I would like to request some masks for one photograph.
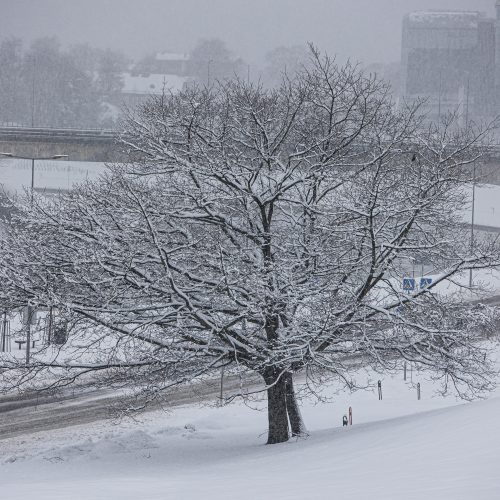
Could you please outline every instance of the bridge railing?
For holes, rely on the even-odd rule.
[[[109,129],[93,129],[63,128],[39,127],[6,126],[0,126],[0,136],[7,137],[18,136],[20,135],[34,137],[65,137],[110,138],[108,139],[115,138],[121,133],[117,130]]]

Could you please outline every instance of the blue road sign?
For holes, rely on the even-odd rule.
[[[421,277],[420,280],[420,289],[426,288],[427,287],[432,284],[432,278],[426,277]]]
[[[403,290],[406,291],[414,291],[415,289],[415,279],[411,278],[403,278]]]

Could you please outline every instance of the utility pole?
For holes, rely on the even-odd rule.
[[[210,74],[212,59],[209,59],[207,63],[207,87],[210,87],[210,80],[211,74]]]
[[[475,208],[475,198],[476,176],[476,164],[474,161],[473,166],[473,173],[472,196],[471,224],[470,245],[470,250],[472,255],[474,247],[474,242]],[[469,269],[469,287],[472,288],[473,282],[472,269]]]
[[[224,382],[224,367],[222,367],[221,370],[220,390],[220,405],[223,406],[224,404],[223,400]]]
[[[466,129],[468,127],[469,109],[469,102],[470,82],[470,75],[467,80],[466,102],[466,110],[465,121],[465,125]]]
[[[438,125],[441,121],[441,108],[442,88],[442,71],[440,71],[439,76],[439,85],[438,104]]]
[[[34,128],[35,103],[35,84],[36,64],[36,60],[34,55],[33,54],[33,58],[32,79],[32,86],[31,107],[31,127]]]
[[[33,158],[31,158],[31,188],[30,192],[31,196],[31,205],[33,205],[34,187],[35,167],[35,159]]]
[[[7,317],[7,313],[8,312],[4,311],[3,316],[1,333],[1,352],[7,352],[8,349],[9,351],[9,339],[8,337],[9,335]]]
[[[53,317],[53,306],[50,306],[49,311],[49,319],[47,329],[47,345],[50,345],[52,340]]]
[[[27,315],[26,313],[27,318],[26,325],[27,331],[26,342],[27,340],[26,351],[26,365],[29,365],[30,360],[31,334],[31,325],[34,309],[28,303],[27,310]]]

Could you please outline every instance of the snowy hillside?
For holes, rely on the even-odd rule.
[[[89,180],[94,180],[106,170],[105,163],[99,162],[89,162],[58,160],[38,160],[35,164],[35,177],[34,182],[36,190],[41,192],[45,191],[50,192],[61,190],[69,190],[74,184]],[[500,227],[500,186],[481,184],[476,187],[475,202],[475,224],[479,226]],[[10,192],[22,190],[29,187],[31,182],[31,161],[16,159],[0,159],[0,189],[3,188]],[[464,210],[464,220],[469,223],[471,219],[470,206]],[[472,198],[472,189],[470,194]]]
[[[500,390],[488,400],[466,404],[451,397],[444,399],[434,396],[431,382],[409,372],[406,384],[400,375],[383,380],[383,400],[379,401],[376,393],[371,391],[334,395],[331,387],[325,392],[334,399],[330,403],[316,404],[308,400],[302,409],[311,434],[309,438],[278,445],[265,446],[266,414],[241,404],[234,404],[222,408],[187,406],[176,409],[171,413],[155,412],[145,415],[140,423],[131,422],[90,424],[1,441],[0,478],[2,497],[11,500],[34,498],[38,500],[61,499],[83,500],[170,499],[238,500],[263,499],[303,500],[308,499],[369,500],[461,500],[498,500],[500,496],[500,433],[497,428],[500,411]],[[350,405],[353,409],[354,426],[345,428],[341,426],[342,417]],[[417,400],[415,386],[409,380],[422,384],[422,400]],[[264,402],[255,402],[253,407],[265,410]]]
[[[35,174],[34,181],[35,189],[40,191],[65,190],[69,190],[76,183],[82,182],[88,179],[95,179],[105,168],[105,164],[98,162],[66,161],[67,160],[37,160],[35,163]],[[31,185],[31,160],[15,159],[0,159],[0,187],[10,192],[17,191],[21,191]]]

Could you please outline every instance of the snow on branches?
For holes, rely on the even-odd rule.
[[[62,378],[104,369],[154,393],[168,386],[206,376],[223,367],[257,372],[267,385],[269,407],[269,443],[284,441],[289,437],[288,418],[293,435],[304,432],[293,386],[293,372],[330,374],[351,386],[352,366],[344,360],[353,355],[380,369],[393,369],[396,360],[412,361],[453,382],[465,398],[488,388],[491,369],[478,342],[484,317],[439,290],[466,270],[486,268],[499,263],[497,242],[481,239],[472,248],[461,216],[472,164],[480,160],[490,129],[460,128],[452,117],[437,125],[427,126],[418,103],[395,109],[386,85],[351,65],[339,66],[313,49],[310,63],[294,78],[271,90],[236,79],[217,83],[210,88],[192,87],[178,94],[155,97],[128,117],[122,140],[130,155],[130,163],[113,167],[97,182],[84,184],[55,202],[37,198],[33,205],[23,208],[2,243],[0,259],[5,308],[29,302],[38,307],[56,307],[81,319],[81,329],[68,339],[65,361],[35,355],[30,366],[15,365],[17,370],[48,370]],[[400,284],[414,260],[433,270],[433,282],[407,293]]]

